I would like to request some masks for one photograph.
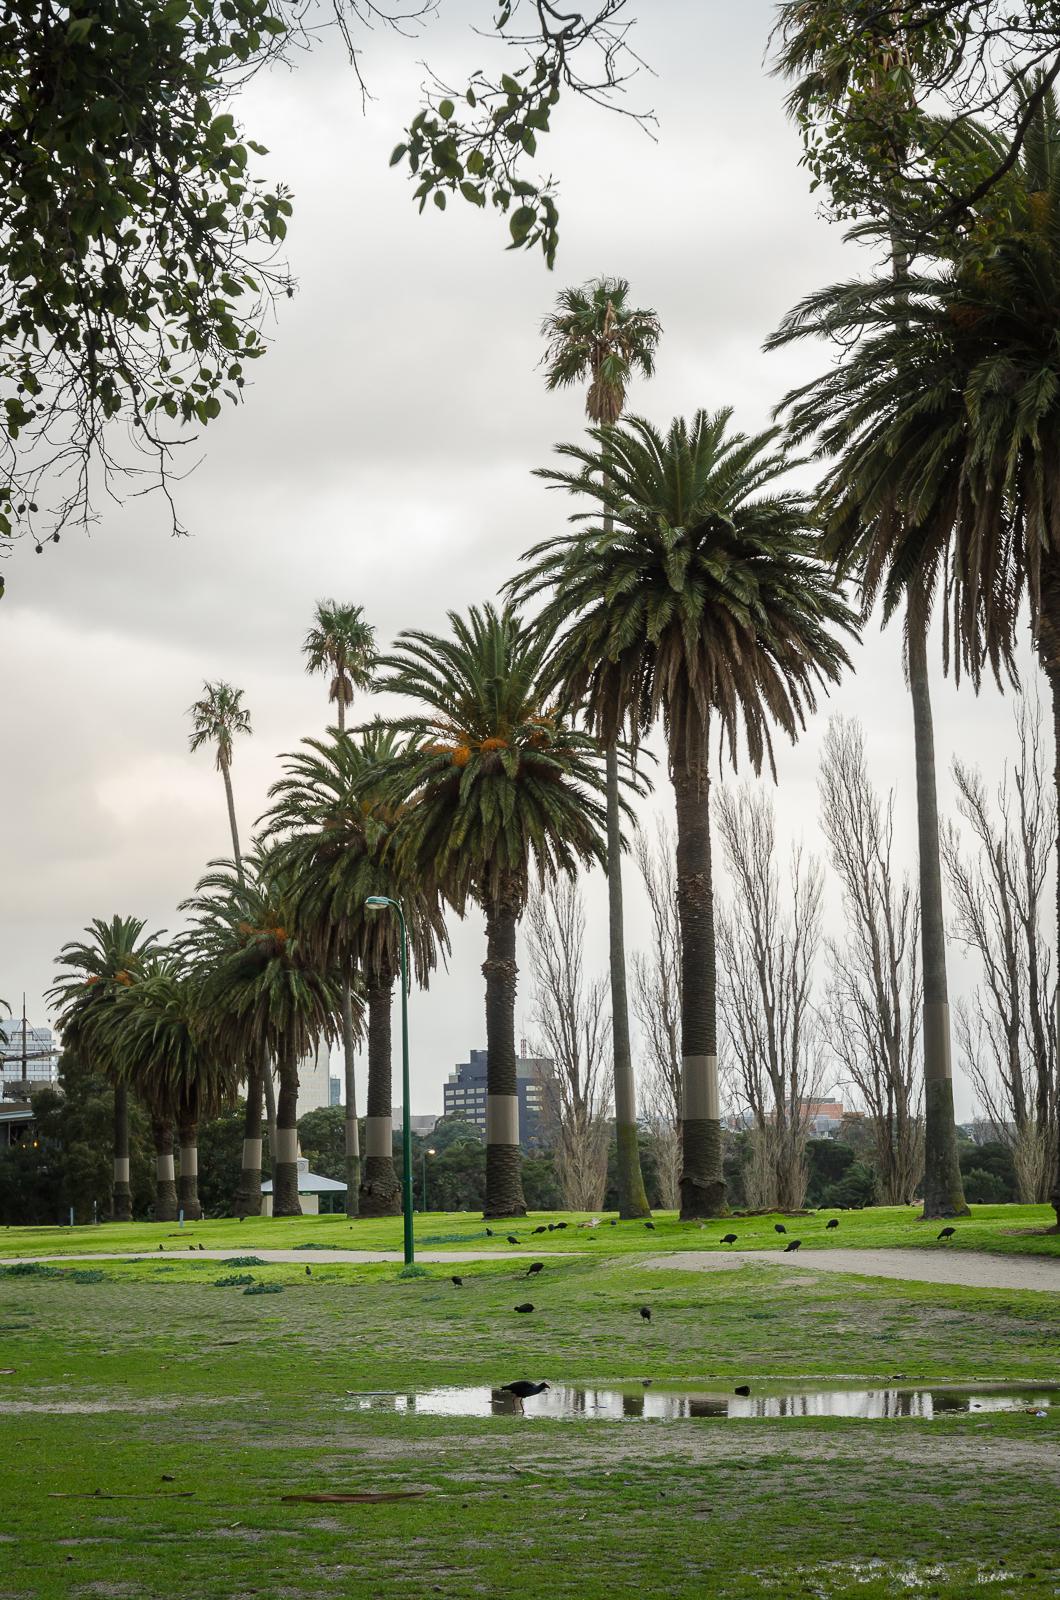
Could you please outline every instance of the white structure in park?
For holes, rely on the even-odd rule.
[[[347,1184],[323,1176],[310,1173],[307,1158],[299,1156],[297,1161],[299,1198],[303,1215],[316,1214],[343,1209],[343,1203],[339,1197],[345,1196]],[[262,1183],[262,1215],[271,1217],[273,1202],[273,1184],[271,1179]]]

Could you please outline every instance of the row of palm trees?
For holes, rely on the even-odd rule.
[[[789,435],[733,433],[728,411],[675,420],[666,431],[624,416],[625,387],[635,370],[650,376],[660,329],[654,313],[629,307],[627,284],[610,278],[564,294],[547,325],[550,386],[585,380],[590,429],[543,478],[579,502],[568,528],[531,549],[500,603],[451,614],[445,635],[408,630],[382,655],[357,607],[321,607],[307,664],[328,671],[337,726],[287,758],[253,852],[241,859],[232,808],[233,862],[216,865],[187,906],[194,926],[179,944],[197,1009],[196,1035],[247,1082],[246,1196],[252,1198],[255,1150],[260,1190],[261,1085],[278,1080],[273,1148],[276,1213],[296,1209],[296,1059],[316,1038],[342,1038],[346,1050],[349,1172],[357,1166],[353,1039],[367,1018],[369,1054],[367,1161],[348,1203],[396,1210],[399,1191],[390,1153],[390,1001],[399,963],[393,924],[365,907],[370,894],[402,901],[418,977],[425,982],[445,943],[445,910],[484,912],[488,1085],[486,1213],[506,1217],[525,1210],[519,1177],[514,1023],[517,926],[532,882],[600,862],[608,869],[622,1210],[644,1212],[625,1003],[621,886],[622,785],[648,732],[662,722],[677,813],[677,896],[682,945],[682,1215],[691,1218],[723,1211],[710,826],[711,732],[731,759],[743,745],[756,771],[771,765],[774,725],[793,738],[845,665],[859,619],[845,601],[844,582],[857,583],[863,617],[882,589],[886,614],[903,609],[914,711],[925,973],[926,1212],[940,1216],[964,1209],[956,1165],[926,640],[932,600],[947,595],[951,649],[977,685],[984,665],[1010,671],[1019,606],[1026,595],[1060,727],[1060,367],[1054,336],[1060,265],[1060,118],[1047,96],[1003,191],[1007,209],[920,276],[903,265],[878,282],[838,286],[797,307],[774,342],[816,333],[848,340],[844,363],[788,399]],[[97,973],[78,946],[63,955],[88,976],[64,992],[64,1024],[91,1050],[114,1038],[92,1006],[126,1016],[142,983],[163,1012],[166,980],[146,939]],[[778,485],[792,463],[788,446],[810,440],[833,461],[813,497]],[[347,728],[353,691],[381,687],[411,702],[407,715]],[[230,798],[231,740],[211,731]],[[178,1039],[167,1083],[180,1083]],[[239,731],[238,693],[225,725]]]

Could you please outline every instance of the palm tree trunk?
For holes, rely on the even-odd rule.
[[[606,753],[607,861],[610,979],[612,1007],[612,1033],[619,1212],[621,1218],[642,1218],[650,1215],[640,1162],[635,1090],[628,1014],[621,865],[621,824],[617,744],[609,744]]]
[[[706,728],[697,753],[690,760],[686,746],[676,740],[671,769],[676,800],[677,842],[676,857],[678,910],[681,939],[682,1156],[680,1187],[682,1220],[726,1215],[716,1036],[716,976]]]
[[[907,658],[914,727],[923,982],[923,1038],[925,1095],[924,1218],[967,1215],[959,1164],[953,1101],[950,1027],[932,714],[927,657],[927,616],[923,598],[911,592],[908,609]]]
[[[1054,740],[1054,782],[1057,798],[1060,803],[1060,562],[1047,560],[1042,561],[1039,613],[1037,620],[1036,645],[1043,669],[1049,682],[1052,704]],[[1060,1093],[1057,1094],[1055,1129],[1057,1144],[1052,1153],[1053,1168],[1048,1186],[1049,1200],[1056,1214],[1056,1225],[1050,1232],[1060,1232]],[[1060,932],[1060,872],[1056,884],[1057,906],[1057,931]],[[1060,986],[1056,993],[1057,1022],[1060,1023]]]
[[[180,1168],[178,1186],[178,1196],[179,1206],[187,1221],[199,1221],[203,1215],[198,1193],[198,1113],[194,1108],[187,1108],[181,1115],[179,1122],[179,1158]]]
[[[369,976],[367,990],[369,1024],[366,1153],[361,1201],[362,1213],[370,1216],[401,1214],[401,1187],[393,1159],[391,1021],[393,975],[377,971]]]
[[[487,936],[487,958],[482,968],[486,983],[487,1089],[486,1132],[486,1192],[484,1214],[487,1218],[525,1216],[526,1206],[522,1188],[514,1014],[517,983],[516,935],[519,900],[514,884],[504,884],[495,898],[485,905]]]
[[[113,1169],[112,1214],[113,1220],[119,1222],[132,1221],[132,1203],[130,1171],[128,1088],[122,1082],[114,1085],[113,1124]]]
[[[361,1161],[356,1096],[355,1067],[355,1038],[351,980],[343,979],[341,1003],[341,1018],[344,1064],[345,1138],[345,1170],[346,1186],[345,1209],[347,1217],[357,1217],[360,1209]]]
[[[173,1140],[173,1124],[171,1118],[158,1116],[152,1119],[152,1130],[156,1163],[156,1178],[154,1216],[155,1222],[174,1222],[178,1217],[178,1200],[174,1169]]]
[[[234,1202],[235,1214],[239,1217],[260,1215],[262,1207],[262,1113],[264,1070],[260,1065],[248,1069],[247,1080],[241,1176]]]
[[[302,1215],[298,1193],[298,1167],[297,1102],[299,1085],[296,1056],[293,1050],[286,1049],[279,1063],[279,1094],[277,1098],[277,1132],[272,1165],[273,1179],[273,1215],[277,1217]]]
[[[275,1065],[271,1058],[267,1058],[264,1066],[263,1079],[265,1113],[268,1130],[270,1158],[274,1165],[276,1160],[278,1147],[278,1119],[275,1080]]]
[[[234,803],[234,799],[229,762],[221,755],[218,759],[224,783],[228,815],[232,842],[233,860],[240,883],[245,883]]]

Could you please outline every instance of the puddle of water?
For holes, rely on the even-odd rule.
[[[558,1385],[525,1401],[521,1412],[527,1416],[613,1420],[630,1418],[662,1420],[827,1417],[886,1419],[909,1417],[928,1419],[941,1415],[1048,1410],[1060,1393],[1060,1386],[955,1388],[941,1387],[808,1390],[741,1395],[730,1392],[672,1392],[650,1389],[626,1390]],[[481,1417],[521,1414],[518,1401],[500,1389],[481,1386],[441,1388],[418,1392],[368,1392],[350,1395],[343,1408],[348,1411],[382,1410],[399,1413]]]

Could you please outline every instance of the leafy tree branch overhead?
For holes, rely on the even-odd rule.
[[[295,59],[328,26],[339,28],[364,95],[361,38],[380,25],[410,36],[440,10],[441,0],[80,0],[60,10],[46,0],[12,0],[0,19],[0,555],[22,536],[40,552],[68,526],[92,522],[102,493],[119,495],[124,483],[159,489],[169,501],[174,532],[183,532],[173,494],[174,448],[242,397],[249,367],[265,350],[264,317],[295,288],[279,254],[293,207],[288,187],[256,176],[252,166],[267,150],[243,135],[231,107],[240,90],[264,65]],[[443,207],[449,191],[507,214],[512,247],[540,245],[551,265],[559,235],[554,183],[519,177],[563,92],[624,110],[619,98],[634,63],[624,0],[603,0],[593,11],[562,13],[547,0],[516,1],[492,15],[481,31],[523,58],[510,75],[473,72],[460,102],[475,114],[466,128],[455,118],[455,102],[431,80],[403,150],[418,178],[417,196]]]

